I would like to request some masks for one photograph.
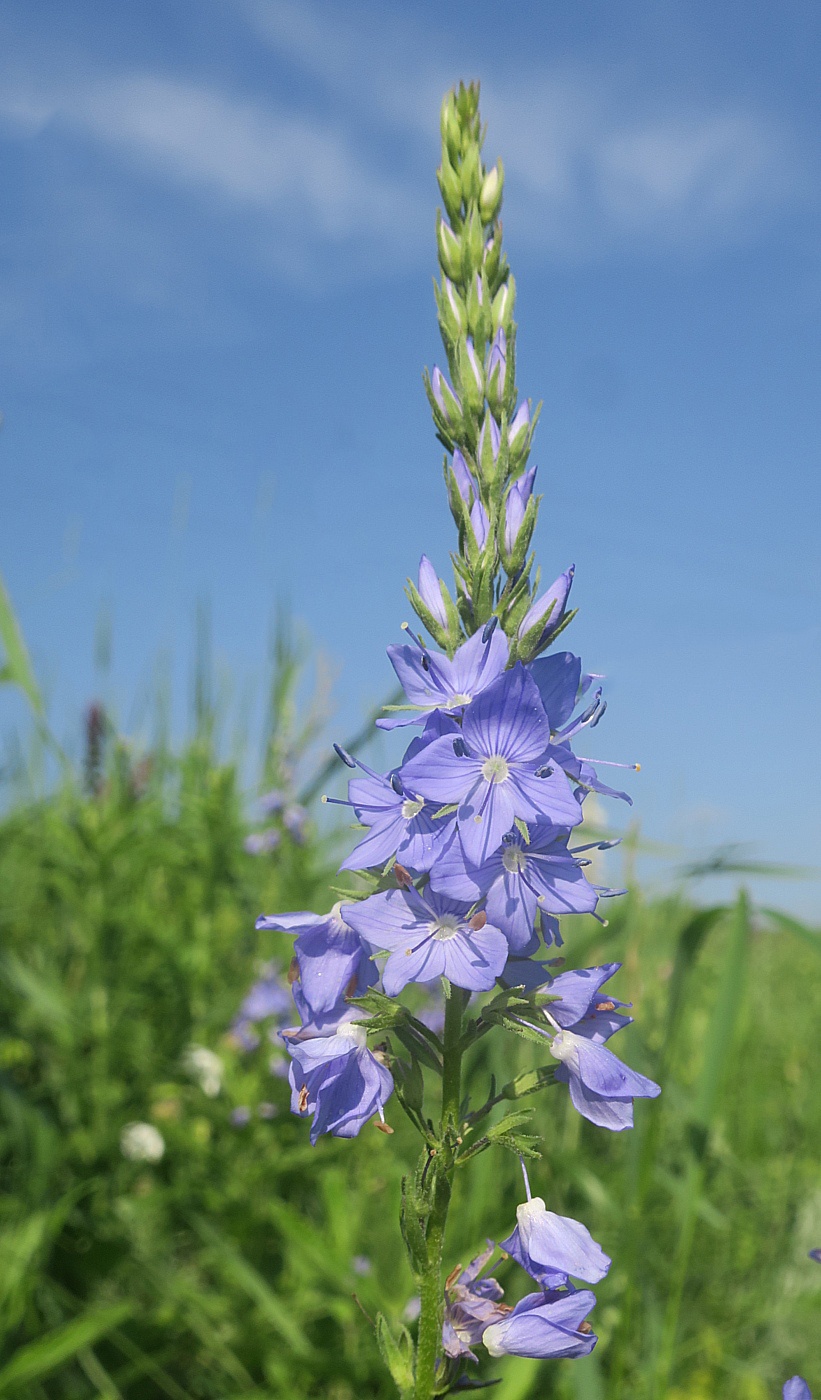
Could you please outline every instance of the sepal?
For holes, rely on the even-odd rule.
[[[376,1339],[382,1357],[403,1400],[410,1400],[415,1386],[414,1347],[408,1328],[401,1323],[396,1337],[384,1315],[379,1312],[376,1322]]]

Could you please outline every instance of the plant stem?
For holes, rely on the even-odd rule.
[[[421,1304],[416,1359],[415,1400],[431,1400],[435,1393],[437,1359],[441,1352],[444,1299],[442,1277],[442,1261],[458,1134],[461,1096],[461,1040],[463,1012],[468,998],[468,993],[454,987],[446,1003],[444,1039],[442,1103],[440,1142],[436,1164],[432,1204],[426,1232],[428,1262],[420,1286]]]

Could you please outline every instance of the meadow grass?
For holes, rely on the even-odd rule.
[[[268,1037],[246,1054],[225,1034],[262,958],[289,965],[291,939],[252,931],[259,911],[328,907],[337,845],[314,829],[257,860],[242,850],[247,827],[236,769],[219,761],[203,728],[182,753],[135,765],[122,745],[111,747],[104,780],[89,787],[67,776],[52,794],[16,805],[0,823],[0,1161],[0,1395],[32,1400],[98,1397],[245,1400],[280,1397],[344,1400],[392,1395],[367,1322],[379,1309],[398,1321],[414,1292],[397,1225],[400,1176],[415,1157],[414,1135],[392,1103],[390,1139],[368,1127],[355,1142],[325,1139],[311,1149],[305,1124],[290,1117],[280,1049]],[[821,1386],[821,1271],[805,1254],[821,1242],[821,934],[793,922],[759,915],[742,897],[734,907],[699,910],[683,891],[647,901],[637,889],[609,906],[608,928],[578,917],[567,926],[567,967],[620,959],[625,967],[607,990],[637,1005],[637,1024],[621,1037],[626,1060],[663,1083],[660,1101],[637,1104],[635,1132],[607,1135],[578,1118],[560,1085],[529,1099],[548,1149],[533,1171],[534,1187],[551,1208],[581,1218],[615,1261],[595,1309],[599,1348],[583,1363],[482,1362],[482,1375],[499,1375],[498,1400],[538,1397],[765,1400],[796,1370]],[[477,1159],[457,1182],[448,1265],[509,1232],[521,1191],[518,1162],[498,1149]],[[499,1033],[474,1050],[476,1094],[539,1061],[533,1046]],[[165,1156],[156,1164],[128,1161],[119,1147],[122,1128],[131,1121],[151,1122],[165,1138]],[[185,1057],[192,1044],[218,1052],[225,1066],[220,1094],[204,1094]],[[522,1272],[505,1262],[498,1272],[511,1300],[526,1290]],[[250,1109],[247,1126],[231,1122],[236,1108]]]

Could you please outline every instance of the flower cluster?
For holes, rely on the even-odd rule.
[[[574,1279],[593,1284],[606,1277],[611,1261],[581,1223],[547,1210],[543,1199],[531,1196],[527,1175],[524,1171],[527,1201],[517,1207],[517,1223],[512,1234],[498,1246],[532,1277],[538,1287],[512,1308],[502,1303],[503,1291],[496,1279],[482,1275],[497,1248],[493,1242],[464,1269],[457,1265],[446,1281],[442,1347],[451,1363],[461,1359],[478,1360],[472,1348],[481,1342],[492,1356],[513,1355],[535,1358],[572,1358],[589,1354],[598,1340],[586,1319],[596,1301],[590,1289],[577,1289]]]
[[[462,1367],[480,1341],[493,1356],[571,1357],[587,1354],[597,1341],[586,1320],[595,1300],[588,1287],[605,1276],[610,1262],[580,1223],[554,1214],[529,1193],[503,1249],[531,1276],[538,1288],[510,1310],[496,1281],[483,1275],[493,1249],[450,1274],[442,1299],[442,1245],[454,1172],[492,1145],[534,1156],[533,1138],[519,1131],[530,1111],[518,1109],[488,1126],[493,1107],[558,1082],[567,1085],[573,1107],[591,1122],[617,1132],[632,1126],[633,1099],[658,1095],[658,1085],[621,1063],[606,1043],[631,1020],[622,1003],[601,991],[617,964],[554,974],[556,960],[538,955],[563,944],[562,915],[583,914],[601,919],[598,902],[620,892],[594,883],[589,852],[613,843],[577,841],[590,792],[631,801],[598,774],[603,762],[578,751],[606,711],[601,687],[571,651],[546,653],[571,621],[572,565],[543,591],[530,549],[537,520],[536,468],[527,464],[539,410],[517,396],[515,287],[501,244],[502,165],[485,170],[476,85],[449,94],[442,108],[442,162],[437,175],[446,213],[436,221],[441,280],[435,292],[447,365],[424,379],[438,436],[445,449],[444,475],[458,538],[452,592],[425,554],[407,596],[434,645],[412,631],[387,652],[406,698],[376,722],[384,730],[407,732],[407,748],[390,770],[378,772],[336,746],[351,774],[346,802],[359,823],[360,839],[340,869],[356,876],[349,894],[327,914],[262,915],[256,926],[295,934],[291,979],[299,1024],[279,1032],[288,1048],[293,1112],[311,1118],[311,1142],[322,1134],[354,1137],[371,1118],[388,1133],[384,1109],[392,1093],[424,1140],[419,1165],[403,1182],[402,1231],[421,1297],[417,1340],[377,1322],[377,1338],[400,1393],[427,1400],[461,1386]],[[476,1040],[499,1026],[545,1048],[551,1063],[523,1074],[471,1112],[461,1062]],[[409,983],[443,990],[445,1018],[416,1016],[399,999]],[[423,1103],[432,1077],[442,1080],[439,1127]]]
[[[296,1112],[314,1115],[314,1131],[351,1136],[384,1107],[393,1082],[386,1066],[367,1048],[365,1029],[349,1000],[377,982],[381,963],[381,989],[396,998],[409,982],[433,983],[440,978],[471,993],[489,992],[495,986],[548,988],[552,999],[538,1023],[577,1110],[593,1122],[617,1131],[632,1125],[632,1099],[657,1095],[659,1087],[622,1064],[603,1043],[631,1020],[599,992],[617,965],[552,976],[534,953],[561,940],[557,915],[595,912],[599,899],[616,893],[588,881],[582,848],[569,845],[588,790],[607,791],[591,763],[574,755],[570,739],[593,723],[602,710],[600,696],[576,714],[592,680],[569,652],[505,669],[509,652],[504,635],[495,630],[485,639],[478,632],[449,659],[428,651],[420,640],[389,652],[421,728],[397,767],[381,775],[338,750],[344,761],[362,774],[351,779],[348,802],[367,831],[341,868],[362,872],[375,890],[361,901],[339,904],[325,917],[307,913],[260,917],[257,928],[295,932],[293,990],[302,1025],[283,1032],[293,1061],[291,1077]]]

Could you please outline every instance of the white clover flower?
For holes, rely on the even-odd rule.
[[[185,1068],[197,1082],[205,1095],[212,1098],[218,1096],[222,1087],[223,1063],[219,1056],[205,1047],[192,1044],[186,1052],[184,1059]]]
[[[120,1148],[123,1156],[132,1161],[159,1162],[165,1153],[165,1142],[157,1128],[151,1124],[143,1122],[132,1122],[125,1125],[120,1136]]]

